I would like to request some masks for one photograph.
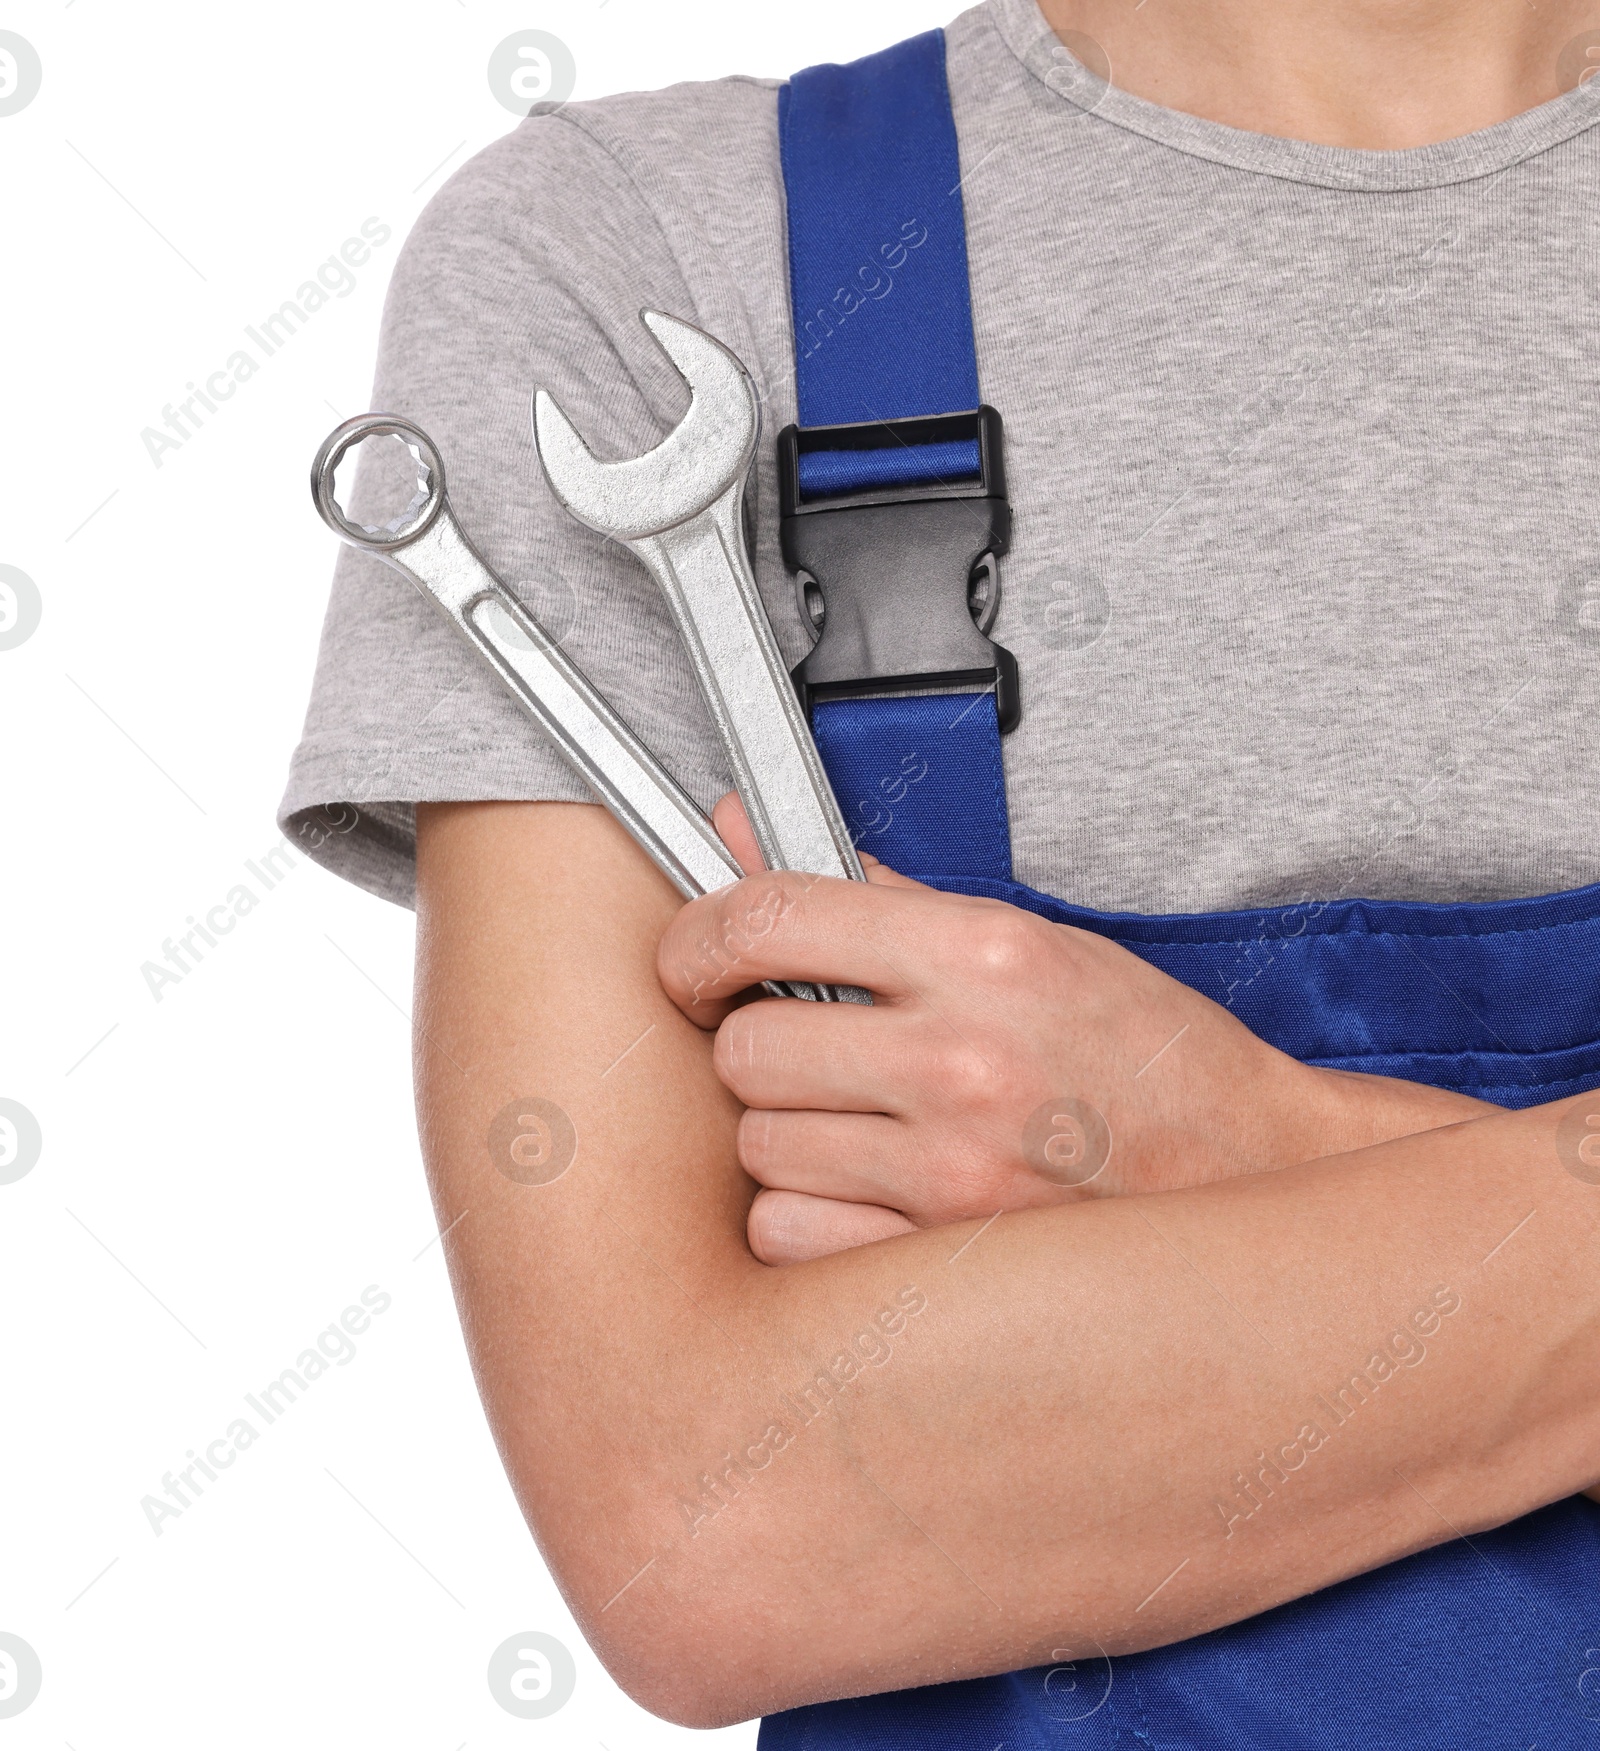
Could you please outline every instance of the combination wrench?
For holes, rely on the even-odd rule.
[[[642,456],[620,461],[599,461],[549,392],[536,393],[533,414],[535,444],[553,491],[579,522],[628,547],[656,579],[677,624],[767,868],[860,880],[865,878],[772,631],[747,555],[743,519],[745,485],[760,433],[759,402],[754,385],[738,358],[711,335],[679,319],[648,309],[641,318],[691,390],[688,412],[660,444]],[[870,1003],[865,991],[829,986],[822,997]]]
[[[343,540],[378,557],[418,588],[485,662],[583,780],[685,898],[691,899],[737,880],[743,873],[707,818],[537,621],[494,574],[460,529],[448,500],[443,463],[436,446],[418,426],[398,416],[371,413],[343,422],[316,452],[311,479],[314,502],[325,523]],[[403,511],[382,526],[357,523],[347,516],[337,500],[335,474],[346,452],[367,438],[395,437],[408,448],[417,468],[417,492]],[[813,987],[768,983],[774,994],[815,998]]]

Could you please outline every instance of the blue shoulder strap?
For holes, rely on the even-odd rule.
[[[798,403],[801,425],[819,427],[975,409],[979,397],[958,147],[946,78],[944,33],[932,31],[851,65],[822,65],[798,74],[780,93],[780,139],[788,205],[789,255],[797,344]]]
[[[857,844],[907,873],[1010,879],[1012,859],[999,734],[1016,718],[1016,664],[973,625],[967,604],[968,574],[988,554],[990,588],[999,588],[993,562],[1009,538],[998,415],[980,407],[958,145],[946,76],[944,33],[935,30],[850,65],[823,65],[798,74],[779,94],[800,423],[780,440],[784,549],[791,568],[817,580],[806,592],[825,613],[823,638],[796,673],[824,762]],[[945,689],[882,697],[890,687]]]

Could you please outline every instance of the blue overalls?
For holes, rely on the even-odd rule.
[[[834,787],[859,842],[894,867],[947,890],[994,897],[1110,938],[1231,1009],[1259,1035],[1301,1060],[1451,1088],[1513,1108],[1600,1088],[1600,889],[1472,906],[1345,900],[1272,910],[1169,917],[1094,913],[1013,882],[1000,738],[1020,710],[1017,665],[980,631],[968,579],[1009,540],[999,416],[980,405],[957,146],[940,32],[935,31],[848,67],[820,66],[799,75],[779,94],[801,421],[779,439],[784,557],[825,603],[820,641],[795,673]],[[1600,1747],[1600,1506],[1577,1496],[1468,1541],[1461,1538],[1244,1622],[1162,1650],[793,1710],[762,1723],[762,1751],[1043,1751],[1047,1747],[1405,1751]]]

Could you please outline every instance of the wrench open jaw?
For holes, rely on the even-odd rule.
[[[658,533],[710,509],[731,487],[742,485],[755,454],[760,425],[759,404],[753,383],[737,358],[706,333],[680,320],[646,310],[641,317],[692,391],[688,413],[658,446],[636,459],[600,462],[547,390],[535,396],[535,438],[546,474],[563,505],[581,522],[603,534],[628,543]]]
[[[554,492],[579,522],[629,547],[660,585],[687,650],[766,866],[859,881],[865,879],[772,630],[746,552],[743,518],[745,484],[759,435],[760,405],[753,382],[736,356],[702,330],[671,316],[645,310],[642,319],[692,390],[688,413],[660,444],[642,456],[620,461],[599,461],[547,390],[536,393],[533,414],[535,443]],[[832,986],[822,993],[837,1000],[870,1002],[864,991]]]

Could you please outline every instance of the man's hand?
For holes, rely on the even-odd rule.
[[[717,1030],[716,1073],[745,1106],[737,1139],[742,1166],[765,1189],[750,1212],[751,1249],[766,1263],[794,1262],[911,1230],[1081,1198],[1182,1188],[1304,1161],[1492,1112],[1486,1104],[1409,1084],[1311,1069],[1264,1043],[1226,1010],[1103,937],[1046,921],[1002,902],[943,894],[871,864],[867,886],[787,874],[757,875],[682,909],[663,938],[658,965],[665,988],[692,1021]],[[776,1001],[730,1005],[740,993],[768,977],[822,979],[870,988],[875,1007]],[[741,809],[725,798],[716,823],[746,868],[757,861]]]
[[[1566,1170],[1556,1144],[1567,1106],[1507,1114],[1315,1163],[1152,1196],[1085,1200],[897,1237],[777,1271],[752,1258],[746,1239],[752,1188],[735,1155],[740,1108],[713,1070],[714,1041],[662,994],[656,952],[680,900],[608,813],[594,805],[487,803],[419,807],[416,1038],[419,1123],[465,1335],[497,1442],[542,1550],[595,1651],[632,1696],[672,1719],[701,1728],[830,1698],[1061,1663],[1068,1648],[1113,1656],[1203,1633],[1451,1537],[1498,1525],[1594,1483],[1600,1466],[1599,1192]],[[1230,1481],[1305,1423],[1311,1402],[1371,1358],[1387,1384],[1328,1459],[1306,1464],[1257,1508]],[[1459,1310],[1397,1373],[1377,1353],[1441,1295]],[[850,897],[897,907],[941,898],[880,884]],[[793,970],[854,977],[859,947],[842,940],[836,964]],[[562,1120],[559,1159],[539,1137],[532,1113]],[[1191,1042],[1192,1029],[1137,1081],[1141,1091]],[[892,1001],[859,1023],[905,1023],[911,1010]]]

